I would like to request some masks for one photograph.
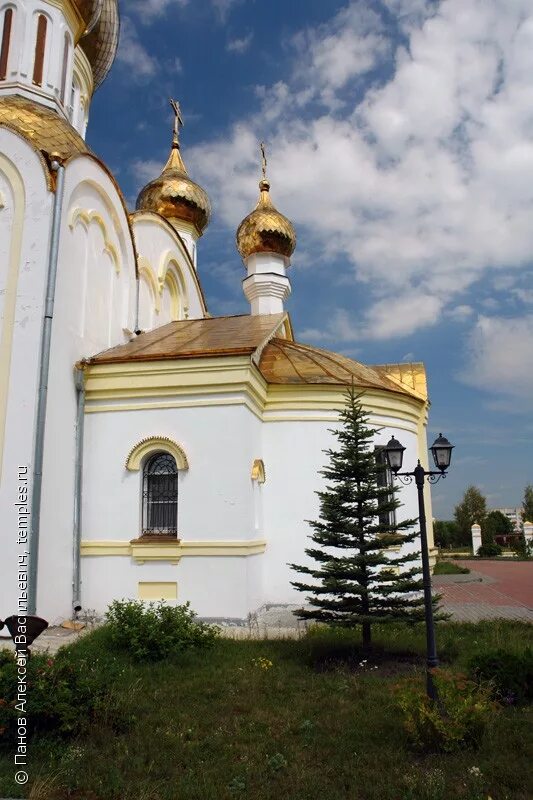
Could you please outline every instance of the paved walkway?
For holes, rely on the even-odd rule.
[[[512,619],[533,622],[533,561],[514,562],[465,560],[457,562],[462,566],[468,567],[471,571],[469,575],[461,576],[442,576],[434,578],[435,589],[442,595],[442,604],[445,611],[451,614],[452,620],[475,622],[486,619]]]

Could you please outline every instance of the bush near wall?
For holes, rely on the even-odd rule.
[[[162,602],[146,604],[140,601],[114,601],[110,605],[106,615],[107,627],[114,646],[128,653],[137,661],[157,661],[187,650],[196,649],[204,649],[212,647],[218,635],[218,628],[196,620],[196,616],[188,603],[176,606],[169,606]]]

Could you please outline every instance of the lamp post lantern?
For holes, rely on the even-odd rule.
[[[450,464],[453,445],[441,434],[430,447],[437,471],[425,471],[419,460],[413,472],[400,472],[403,462],[403,454],[406,448],[393,436],[384,449],[388,465],[392,473],[401,479],[404,484],[412,483],[414,477],[418,495],[419,517],[421,540],[424,602],[425,612],[427,657],[426,684],[428,697],[432,700],[437,700],[437,691],[433,678],[432,671],[439,663],[437,654],[431,588],[431,575],[430,570],[424,495],[424,485],[426,477],[431,484],[436,482],[444,476]]]

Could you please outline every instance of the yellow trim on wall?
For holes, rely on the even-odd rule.
[[[148,542],[134,541],[130,542],[130,554],[134,561],[139,564],[156,561],[166,561],[172,564],[178,564],[181,556],[180,551],[180,542],[176,540],[171,542]]]
[[[429,558],[431,569],[435,566],[438,551],[434,544],[433,518],[431,488],[429,481],[425,481],[423,492],[425,509]],[[419,420],[418,431],[418,456],[422,465],[426,471],[429,469],[429,458],[427,440],[427,420],[424,418]]]
[[[332,421],[332,417],[345,406],[345,395],[343,387],[318,385],[268,385],[248,356],[228,356],[185,359],[178,361],[155,361],[89,365],[87,369],[87,413],[92,413],[149,408],[163,408],[205,405],[245,405],[263,422],[292,421]],[[406,429],[416,433],[419,423],[427,420],[427,404],[412,396],[391,393],[386,390],[368,389],[363,394],[363,407],[372,418],[379,417],[401,420],[406,424]],[[379,424],[388,424],[385,419]]]
[[[126,459],[126,469],[133,471],[138,471],[145,457],[151,453],[162,451],[168,453],[174,457],[178,470],[185,470],[189,469],[188,459],[184,451],[180,445],[168,437],[160,436],[154,437],[147,437],[136,444],[130,451]]]
[[[261,484],[265,483],[266,479],[264,463],[262,459],[255,459],[252,466],[251,476],[252,480],[256,481]]]
[[[178,596],[178,589],[177,582],[150,582],[140,581],[138,584],[138,599],[145,601],[176,601]]]
[[[163,282],[159,281],[159,290],[161,297],[165,289],[169,292],[171,310],[170,311],[171,321],[181,320],[186,316],[182,310],[182,296],[176,276],[172,271],[168,271],[165,276]]]
[[[12,190],[14,201],[9,257],[4,295],[3,320],[0,339],[0,481],[2,474],[2,469],[10,372],[17,299],[17,291],[22,245],[26,200],[24,182],[17,168],[7,157],[0,153],[0,169],[4,174]]]
[[[150,292],[152,299],[154,310],[158,315],[160,311],[160,295],[158,283],[150,264],[145,257],[141,256],[137,260],[138,266],[138,272],[139,278],[145,282]]]
[[[159,290],[161,294],[167,285],[171,296],[173,319],[187,319],[190,305],[187,287],[181,268],[172,251],[166,251],[161,258],[158,273]]]
[[[168,561],[177,565],[182,557],[219,556],[223,557],[234,556],[249,556],[264,553],[266,549],[266,540],[253,539],[251,540],[223,540],[146,542],[139,540],[130,541],[124,540],[83,540],[81,546],[81,555],[85,557],[120,556],[130,556],[139,564],[152,561]]]

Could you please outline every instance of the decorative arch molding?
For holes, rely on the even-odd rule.
[[[155,311],[159,313],[161,308],[160,299],[160,288],[153,272],[150,264],[146,258],[141,255],[138,259],[138,274],[140,279],[143,279],[148,286],[151,292]]]
[[[252,466],[251,475],[251,479],[259,484],[263,484],[266,480],[266,476],[264,463],[262,459],[255,459]]]
[[[161,295],[166,285],[170,294],[174,319],[188,318],[189,308],[189,299],[186,281],[183,276],[183,273],[175,257],[171,251],[167,251],[161,258],[158,274],[159,292]]]
[[[130,451],[127,457],[125,466],[128,471],[139,471],[144,460],[149,454],[157,452],[164,452],[168,453],[174,457],[178,470],[189,470],[189,465],[187,455],[180,445],[168,437],[161,436],[146,438],[137,443]]]
[[[180,320],[184,316],[182,313],[182,298],[177,278],[171,270],[166,274],[164,282],[159,284],[159,289],[161,296],[165,288],[167,288],[170,296],[171,306],[171,315],[172,321]]]
[[[77,224],[82,224],[88,230],[91,224],[94,223],[100,228],[104,241],[104,251],[111,259],[114,265],[117,276],[121,272],[121,261],[118,249],[111,240],[105,220],[96,210],[86,210],[76,207],[71,212],[69,220],[69,226],[72,231]]]

